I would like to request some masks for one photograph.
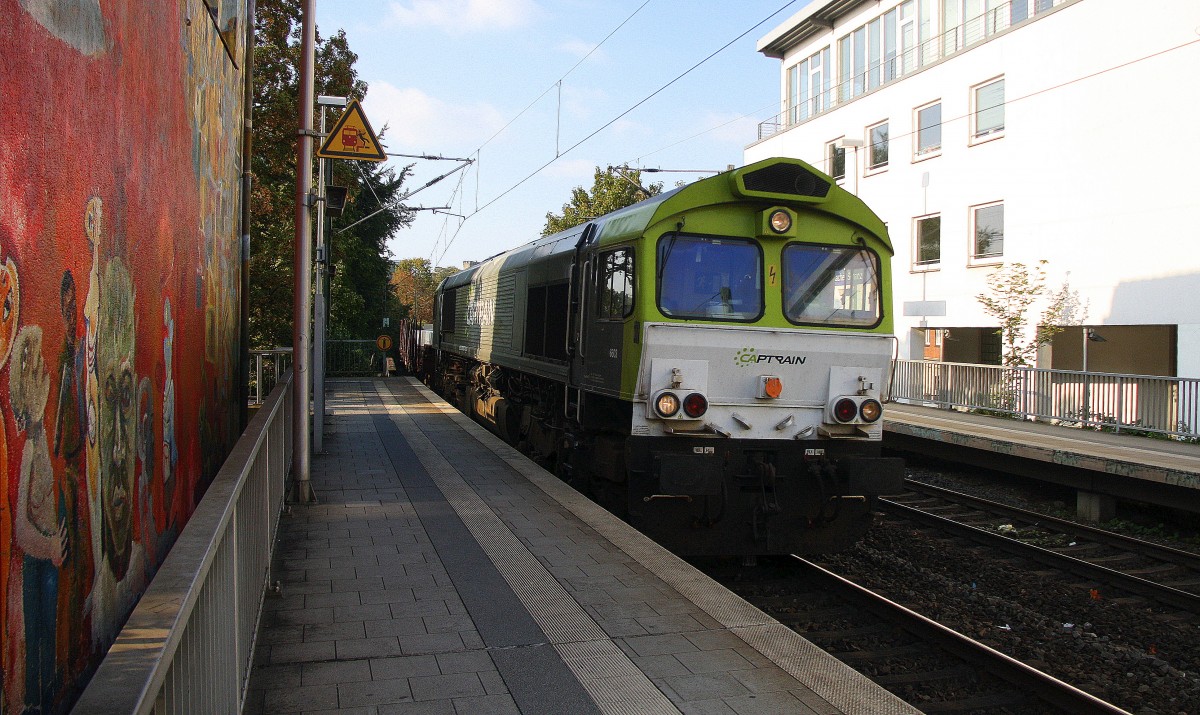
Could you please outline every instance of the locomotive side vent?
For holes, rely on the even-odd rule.
[[[747,173],[742,177],[746,191],[824,198],[827,196],[830,187],[829,183],[801,166],[787,163],[775,164]]]

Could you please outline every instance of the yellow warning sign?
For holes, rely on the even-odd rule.
[[[376,343],[377,347],[382,351],[386,351],[390,349],[392,345],[392,338],[386,334],[378,336]]]
[[[339,118],[317,152],[317,156],[321,158],[375,161],[385,161],[386,157],[378,140],[357,100],[352,100]]]

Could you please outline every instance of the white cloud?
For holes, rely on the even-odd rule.
[[[453,34],[519,27],[528,23],[537,9],[533,0],[400,0],[391,4],[390,20],[403,27],[432,27]]]
[[[495,107],[485,102],[475,102],[459,105],[450,104],[419,89],[397,87],[383,80],[371,80],[369,93],[364,103],[364,109],[374,128],[380,131],[385,124],[389,127],[382,140],[389,151],[407,153],[459,153],[472,151],[495,133],[507,121]]]

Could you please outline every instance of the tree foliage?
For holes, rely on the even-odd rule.
[[[300,49],[299,0],[260,0],[257,6],[253,112],[254,140],[252,161],[250,292],[250,342],[254,350],[292,344],[294,229],[298,85]],[[350,187],[347,208],[342,217],[333,219],[325,231],[331,259],[329,337],[363,337],[371,335],[394,301],[387,287],[391,269],[385,240],[397,230],[412,223],[412,213],[402,206],[402,184],[410,173],[352,161],[330,161],[326,182]],[[358,56],[351,50],[344,32],[340,31],[327,38],[317,35],[315,94],[364,98],[368,86],[358,78],[354,66]],[[384,211],[344,232],[338,232],[380,208]]]
[[[1062,289],[1049,297],[1048,303],[1036,325],[1032,336],[1028,334],[1031,308],[1046,296],[1045,259],[1033,267],[1017,262],[1004,265],[988,278],[989,293],[975,296],[987,313],[998,319],[1003,349],[1002,364],[1006,367],[1032,367],[1038,348],[1050,342],[1055,334],[1061,331],[1070,311],[1074,310],[1079,296],[1065,282]]]
[[[573,188],[570,201],[562,206],[562,214],[547,213],[542,235],[548,235],[574,227],[602,215],[633,204],[662,192],[663,184],[659,181],[643,188],[640,181],[641,171],[628,170],[618,167],[609,167],[606,171],[596,166],[592,191],[587,191],[581,186]]]
[[[432,322],[434,293],[438,284],[445,278],[456,273],[458,269],[451,267],[441,267],[433,268],[430,261],[424,258],[410,258],[397,261],[391,279],[392,289],[401,307],[402,316],[414,322],[423,324]]]

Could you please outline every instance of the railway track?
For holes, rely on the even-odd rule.
[[[917,708],[928,713],[1123,713],[1127,712],[931,620],[804,559],[793,557],[794,563],[752,572],[748,582],[726,584],[786,625]]]
[[[890,514],[976,541],[1013,555],[1045,564],[1093,582],[1195,614],[1200,615],[1200,556],[1183,551],[914,481],[907,480],[907,493],[880,500],[882,509]]]

